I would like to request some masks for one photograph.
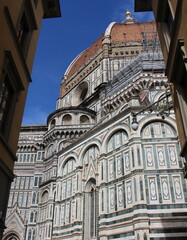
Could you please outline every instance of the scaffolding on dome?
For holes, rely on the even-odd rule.
[[[152,32],[147,32],[146,27],[145,25],[144,30],[142,33],[142,37],[143,37],[142,39],[143,51],[148,52],[150,51],[155,52],[160,52],[161,50],[161,48],[158,35],[156,28],[156,26],[153,26]]]

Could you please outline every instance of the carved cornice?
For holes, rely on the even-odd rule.
[[[106,97],[103,103],[103,113],[104,115],[118,108],[127,103],[129,99],[133,97],[137,97],[143,90],[147,90],[154,89],[159,86],[160,87],[165,86],[167,80],[164,74],[164,70],[165,66],[163,60],[162,54],[160,52],[154,53],[146,53],[144,52],[138,56],[135,60],[125,67],[117,74],[113,78],[106,86]]]
[[[44,134],[44,141],[43,141],[45,145],[46,145],[56,140],[57,139],[68,139],[73,141],[81,136],[90,129],[93,125],[94,124],[90,124],[87,126],[83,127],[82,125],[78,125],[70,126],[69,129],[66,125],[66,127],[62,126],[56,126],[49,131]]]
[[[68,113],[75,112],[88,114],[94,117],[96,116],[96,112],[92,110],[85,107],[79,106],[72,106],[70,107],[66,107],[58,109],[50,114],[47,119],[47,124],[49,124],[49,122],[51,119],[51,118],[56,116],[60,114],[66,113],[66,112]]]
[[[150,76],[146,76],[142,75],[137,81],[133,83],[131,83],[125,88],[121,90],[114,94],[115,95],[110,96],[103,101],[103,113],[107,114],[108,113],[122,106],[126,103],[133,97],[138,97],[139,99],[139,95],[142,91],[147,90],[154,89],[159,86],[160,87],[165,87],[166,81],[167,83],[166,77],[162,75],[159,77]]]

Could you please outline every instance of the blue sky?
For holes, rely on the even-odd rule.
[[[153,20],[153,16],[151,12],[139,13],[134,13],[134,0],[96,0],[92,1],[84,0],[60,0],[62,16],[61,18],[49,19],[43,20],[39,40],[32,72],[32,78],[33,82],[30,84],[22,125],[45,124],[48,115],[56,109],[56,101],[59,95],[60,84],[64,73],[71,62],[77,55],[97,40],[111,22],[122,22],[125,18],[125,13],[127,10],[131,11],[133,17],[140,22]]]

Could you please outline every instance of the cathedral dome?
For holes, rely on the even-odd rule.
[[[112,62],[116,59],[127,59],[127,62],[137,56],[143,49],[143,44],[148,43],[150,39],[154,40],[154,35],[155,23],[154,21],[143,23],[138,23],[135,19],[131,17],[130,12],[126,12],[126,19],[121,23],[114,22],[110,23],[103,34],[88,48],[79,54],[71,63],[67,69],[64,75],[60,89],[60,95],[59,99],[62,99],[62,101],[59,100],[57,104],[57,108],[61,108],[67,106],[67,102],[71,102],[66,95],[72,91],[72,96],[76,96],[76,89],[74,93],[73,90],[76,88],[80,89],[79,84],[83,81],[87,81],[89,86],[93,85],[93,82],[98,82],[93,88],[87,95],[89,98],[99,84],[108,82],[110,77],[105,75],[104,69],[107,64],[114,64],[117,72],[117,66]],[[96,79],[102,71],[102,79],[100,82]],[[69,105],[75,106],[74,101]],[[93,76],[94,74],[96,77],[95,80]],[[62,98],[68,98],[65,100]]]
[[[114,23],[111,29],[110,33],[111,43],[126,42],[124,43],[133,42],[141,42],[143,38],[143,32],[145,31],[149,32],[153,32],[153,27],[155,26],[155,22],[151,21],[153,22],[139,23],[137,23],[137,22],[129,24],[119,23]]]
[[[95,55],[98,50],[102,48],[102,40],[104,36],[103,33],[91,46],[79,54],[71,63],[66,71],[65,76],[68,78],[70,78],[73,74],[79,70],[84,63],[88,61],[91,57]]]
[[[126,19],[121,23],[112,22],[109,25],[106,29],[105,33],[100,36],[91,46],[79,54],[71,63],[67,69],[65,73],[65,79],[69,79],[70,78],[77,72],[78,72],[81,67],[87,62],[100,50],[102,50],[103,44],[105,43],[105,39],[107,38],[109,44],[113,43],[126,42],[126,43],[131,42],[142,41],[143,37],[142,33],[146,30],[148,32],[154,31],[153,30],[154,25],[155,27],[155,22],[151,21],[152,22],[140,23],[136,22],[131,16],[130,18],[130,12],[127,11],[126,15]]]

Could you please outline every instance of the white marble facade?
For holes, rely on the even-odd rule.
[[[122,42],[115,43],[107,42],[113,25],[109,25],[104,36],[102,48],[81,69],[88,68],[87,75],[82,74],[80,83],[76,83],[77,76],[73,75],[70,79],[64,79],[67,83],[67,94],[57,100],[57,109],[48,118],[47,125],[23,126],[21,131],[17,155],[18,159],[15,169],[16,176],[11,188],[4,240],[16,239],[35,240],[51,239],[84,240],[98,239],[103,240],[117,239],[122,240],[187,239],[186,227],[187,221],[186,184],[183,177],[182,168],[182,160],[179,156],[179,145],[173,113],[163,119],[154,112],[151,113],[147,111],[137,116],[138,127],[136,131],[131,128],[132,118],[131,112],[138,112],[158,100],[164,93],[167,80],[165,76],[162,55],[158,48],[155,52],[142,46],[143,42],[130,42],[126,45]],[[110,55],[106,55],[106,41],[109,48]],[[134,25],[139,24],[130,19],[128,23]],[[67,72],[71,70],[74,61]]]

